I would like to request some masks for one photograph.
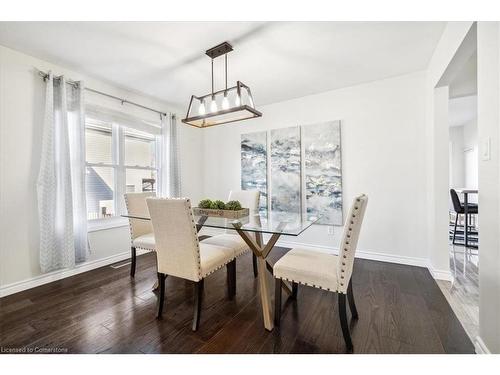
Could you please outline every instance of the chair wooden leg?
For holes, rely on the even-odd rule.
[[[158,272],[157,274],[158,278],[158,289],[159,295],[158,306],[158,310],[157,319],[162,319],[162,314],[165,296],[165,280],[167,276],[168,275],[164,274]]]
[[[298,283],[294,282],[292,282],[292,291],[291,298],[293,299],[297,299],[298,289]]]
[[[130,276],[133,277],[135,276],[136,264],[136,249],[135,247],[131,247],[131,263]]]
[[[347,318],[346,299],[346,294],[340,293],[338,295],[338,299],[339,315],[342,331],[346,346],[346,350],[349,354],[353,352],[353,346],[349,330]]]
[[[236,259],[233,260],[226,265],[227,273],[227,278],[228,296],[231,301],[234,297],[236,293]]]
[[[203,279],[194,283],[194,312],[192,325],[192,329],[193,331],[197,331],[199,326],[201,311],[202,299],[203,293],[204,281]]]
[[[275,326],[280,326],[281,312],[281,306],[282,286],[282,280],[277,278],[275,280],[275,297],[274,318],[274,322]]]
[[[357,320],[359,318],[357,310],[353,293],[352,283],[352,279],[351,279],[348,286],[347,292],[347,296],[348,300],[352,318],[353,319]]]
[[[456,217],[454,226],[454,230],[453,235],[452,244],[455,244],[455,240],[457,228],[458,218],[459,214],[457,213],[456,212]]]
[[[258,275],[257,256],[256,258],[256,256],[253,252],[252,254],[253,264],[253,269],[254,277],[257,277]]]

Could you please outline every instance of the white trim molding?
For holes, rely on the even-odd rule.
[[[65,278],[131,258],[128,251],[108,257],[79,264],[75,268],[59,270],[32,278],[9,284],[0,287],[0,297],[4,297],[19,292]],[[422,258],[402,256],[366,250],[357,250],[356,257],[364,259],[415,266],[427,268],[433,277],[438,280],[453,281],[450,270],[435,270],[427,259]],[[338,248],[318,245],[314,245],[284,240],[279,240],[276,245],[290,248],[297,247],[311,248],[316,250],[338,254]],[[199,235],[208,235],[213,236],[219,234],[224,233],[224,230],[214,228],[204,227]],[[143,250],[138,250],[136,255],[140,255],[148,251]],[[481,340],[481,347],[487,348]],[[479,344],[475,344],[477,349]]]
[[[121,227],[128,227],[129,223],[128,219],[121,217],[112,217],[114,218],[100,219],[88,220],[88,231],[89,233],[98,231],[111,229]]]
[[[450,270],[438,270],[433,267],[430,262],[427,266],[427,267],[434,279],[439,280],[448,281],[453,283],[454,282],[454,278]]]
[[[100,259],[86,262],[79,264],[73,268],[69,269],[64,269],[55,271],[32,278],[5,285],[0,287],[0,297],[3,297],[59,280],[105,266],[121,261],[129,259],[131,255],[129,251],[128,251]],[[137,250],[137,256],[147,252],[146,250]]]
[[[420,267],[427,268],[431,274],[433,278],[438,280],[453,281],[452,273],[448,270],[435,270],[426,258],[410,257],[390,254],[366,250],[356,250],[356,257],[358,258],[379,261],[400,264]],[[289,248],[298,247],[309,248],[321,251],[329,252],[334,254],[338,254],[338,248],[318,245],[313,245],[289,241],[278,240],[277,244],[278,246],[291,247]]]
[[[474,344],[475,348],[475,352],[478,354],[491,354],[491,352],[486,345],[480,336],[476,336],[476,338]]]
[[[453,277],[450,270],[438,270],[434,268],[427,258],[410,257],[406,256],[396,255],[373,251],[367,250],[356,250],[356,257],[358,258],[379,261],[400,264],[427,268],[434,279],[453,282]],[[291,248],[298,247],[315,249],[315,250],[338,254],[338,249],[339,248],[319,245],[314,245],[292,241],[279,240],[276,245],[279,246]],[[204,227],[200,233],[202,235],[208,235],[213,236],[224,232],[225,231],[215,228]]]

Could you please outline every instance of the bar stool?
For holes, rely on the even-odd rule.
[[[454,189],[450,189],[450,193],[453,205],[454,210],[456,215],[455,219],[453,235],[452,244],[456,244],[455,239],[456,237],[457,227],[459,215],[465,215],[465,205],[461,203],[461,202],[457,193]],[[474,203],[467,203],[467,215],[478,214],[478,205]],[[464,239],[467,231],[467,235],[469,231],[468,225],[464,225]],[[464,222],[465,222],[470,221],[465,219]],[[466,248],[468,245],[466,242],[465,244]]]

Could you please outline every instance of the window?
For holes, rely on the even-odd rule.
[[[86,181],[87,215],[88,220],[105,219],[116,217],[125,212],[125,206],[123,198],[123,194],[127,192],[156,192],[158,171],[156,162],[157,146],[156,136],[150,133],[123,126],[113,122],[99,121],[87,118],[85,131],[86,153]]]

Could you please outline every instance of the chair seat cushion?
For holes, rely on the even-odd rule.
[[[132,245],[136,248],[144,249],[149,250],[155,250],[155,240],[154,235],[153,233],[149,233],[140,236],[136,238],[132,241]]]
[[[235,257],[233,249],[231,248],[203,243],[205,242],[200,242],[200,255],[201,275],[203,278],[217,270],[233,260]]]
[[[275,263],[273,270],[274,277],[326,290],[337,291],[337,266],[338,258],[336,255],[305,248],[295,248],[291,250]]]
[[[230,248],[234,249],[234,256],[236,257],[240,255],[249,250],[248,246],[241,237],[237,234],[232,234],[226,233],[228,234],[222,234],[211,237],[204,239],[201,243],[209,244],[219,246]]]

